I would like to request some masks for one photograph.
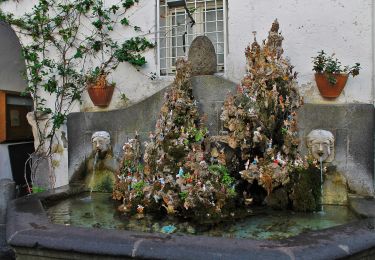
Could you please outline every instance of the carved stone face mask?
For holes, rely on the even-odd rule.
[[[102,157],[106,155],[108,151],[110,151],[111,148],[110,143],[110,135],[108,132],[104,131],[98,131],[93,134],[91,139],[93,151],[98,152],[99,152],[100,157]]]
[[[334,158],[334,137],[332,133],[328,131],[324,130],[317,129],[310,132],[307,137],[307,146],[309,150],[309,152],[315,159],[320,160],[320,159],[325,162],[332,162]]]

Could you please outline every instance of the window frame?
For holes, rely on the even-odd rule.
[[[168,8],[167,17],[165,21],[164,29],[169,28],[164,37],[161,38],[160,16],[160,0],[156,0],[157,4],[156,21],[157,19],[157,32],[156,36],[157,40],[157,73],[158,77],[174,77],[175,72],[175,68],[172,64],[174,57],[172,56],[173,48],[176,48],[176,57],[179,57],[177,48],[180,46],[178,44],[174,47],[172,41],[174,37],[172,34],[173,28],[173,17],[175,17],[175,21],[177,21],[177,14],[185,13],[185,21],[189,19],[183,7],[172,8]],[[222,20],[218,20],[218,16],[216,11],[216,18],[211,22],[216,22],[216,31],[218,22],[222,22],[223,28],[223,42],[219,42],[217,37],[215,44],[216,44],[215,49],[218,49],[218,44],[223,44],[223,57],[224,55],[223,63],[218,63],[218,67],[221,66],[224,68],[216,74],[222,75],[226,75],[226,65],[228,49],[227,30],[227,0],[222,0],[222,3],[217,3],[219,0],[193,0],[187,3],[194,6],[189,6],[189,8],[193,7],[199,11],[192,14],[196,23],[193,28],[194,31],[188,34],[187,36],[203,35],[207,34],[207,11],[218,9],[222,9],[223,15]],[[165,66],[166,74],[161,75],[161,39],[164,39],[165,41],[165,60]],[[189,39],[186,39],[185,46],[190,47]],[[185,52],[185,58],[188,55],[188,51]],[[185,26],[189,26],[189,24],[185,23]],[[216,55],[220,55],[217,52]]]

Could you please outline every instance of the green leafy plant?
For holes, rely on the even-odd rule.
[[[143,189],[146,185],[146,184],[143,180],[141,181],[140,181],[134,184],[132,188],[134,188],[135,192],[136,190],[136,195],[139,197],[143,196]]]
[[[205,138],[203,137],[207,134],[208,130],[207,128],[202,129],[192,128],[191,128],[187,131],[189,132],[189,136],[192,137],[195,142],[199,142]]]
[[[208,168],[209,171],[213,174],[221,176],[221,183],[229,187],[233,185],[235,179],[232,177],[231,176],[227,168],[223,165],[217,164],[213,164],[215,165],[210,165]]]
[[[137,168],[138,173],[139,172],[143,172],[144,170],[144,165],[140,163],[138,163]]]
[[[188,192],[186,191],[182,191],[184,192],[180,192],[179,195],[179,196],[181,200],[185,200],[188,195]]]
[[[129,99],[126,95],[125,93],[121,93],[120,95],[120,99],[125,103],[126,103],[130,100]]]
[[[40,193],[45,191],[45,189],[41,187],[35,186],[33,186],[32,189],[32,193]]]
[[[190,179],[191,177],[191,176],[188,172],[186,175],[185,173],[182,177],[185,179]]]
[[[237,196],[237,192],[236,192],[235,188],[229,188],[231,189],[227,189],[229,190],[227,191],[229,196],[233,198]]]
[[[313,71],[317,72],[315,73],[320,73],[325,74],[328,80],[331,85],[335,85],[336,83],[336,78],[332,75],[336,74],[340,74],[342,73],[346,74],[351,75],[354,77],[358,75],[361,68],[359,63],[355,63],[355,65],[351,66],[343,66],[340,61],[336,58],[335,59],[335,54],[329,55],[328,55],[323,51],[325,50],[320,50],[322,51],[319,51],[317,56],[313,57],[312,56],[314,66],[313,67]]]

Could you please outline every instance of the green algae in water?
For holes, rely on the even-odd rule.
[[[260,240],[269,239],[281,239],[297,235],[310,230],[318,230],[340,225],[356,220],[355,216],[347,207],[337,206],[324,206],[325,213],[297,213],[289,211],[277,211],[269,209],[261,209],[256,215],[224,223],[208,225],[199,225],[167,216],[165,217],[146,215],[140,219],[135,216],[129,218],[119,213],[116,209],[118,204],[113,201],[110,193],[97,193],[93,192],[90,200],[88,192],[79,196],[70,198],[48,208],[47,213],[53,223],[83,227],[110,229],[117,229],[147,232],[153,233],[154,232],[161,233],[164,226],[172,226],[176,227],[175,234],[188,234],[212,236],[235,238],[247,238]]]

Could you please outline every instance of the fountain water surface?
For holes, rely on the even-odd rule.
[[[197,224],[196,222],[176,218],[171,216],[149,215],[149,214],[139,219],[136,215],[131,217],[122,214],[116,211],[118,204],[111,200],[111,195],[107,193],[99,193],[93,192],[92,199],[89,203],[83,202],[81,198],[87,197],[87,192],[76,197],[70,198],[48,208],[47,213],[53,223],[81,227],[128,230],[152,233],[165,233],[165,227],[171,226],[175,228],[173,231],[177,234],[184,234],[213,236],[235,238],[249,238],[258,240],[267,239],[282,239],[297,235],[304,232],[324,229],[348,223],[358,219],[347,207],[339,206],[325,206],[325,214],[320,214],[320,212],[310,213],[303,213],[288,211],[277,211],[261,207],[253,209],[245,214],[248,216],[236,219],[234,215],[232,220],[219,223],[211,223]]]

